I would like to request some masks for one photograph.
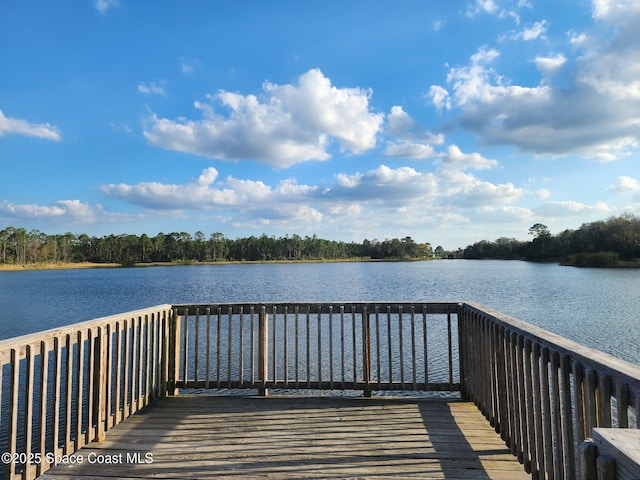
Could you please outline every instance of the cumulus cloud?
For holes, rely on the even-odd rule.
[[[444,141],[444,136],[441,134],[433,134],[427,129],[418,124],[409,114],[405,112],[401,106],[393,106],[390,113],[387,116],[387,127],[385,133],[395,138],[387,143],[384,154],[388,156],[395,156],[416,159],[432,158],[436,155],[432,144],[441,145]]]
[[[253,160],[279,168],[311,160],[325,160],[330,158],[329,147],[333,140],[337,143],[341,151],[359,155],[375,147],[376,137],[382,126],[383,115],[370,111],[369,100],[372,94],[370,90],[358,88],[336,88],[319,69],[312,69],[300,76],[295,84],[279,85],[268,82],[263,83],[263,97],[221,91],[208,99],[220,104],[230,112],[227,116],[216,113],[214,104],[195,103],[196,108],[202,111],[204,117],[199,120],[178,119],[172,120],[152,116],[144,133],[149,142],[158,147],[224,160]]]
[[[62,137],[57,127],[49,124],[45,124],[31,123],[25,120],[6,117],[0,109],[0,136],[15,134],[41,138],[56,141],[60,141]]]
[[[0,202],[0,216],[16,219],[31,220],[46,220],[64,223],[94,223],[98,217],[104,214],[101,206],[95,206],[76,200],[61,200],[49,205],[25,204],[16,204],[6,201]]]
[[[447,168],[464,170],[468,168],[479,170],[494,168],[498,165],[498,161],[494,159],[488,159],[477,153],[473,153],[467,154],[463,153],[457,145],[450,145],[446,153],[440,154],[440,163]]]
[[[552,74],[556,72],[567,62],[567,58],[561,54],[545,57],[540,56],[535,58],[535,62],[536,66],[540,72],[544,75],[548,75]]]
[[[512,35],[512,39],[517,40],[530,41],[535,40],[539,38],[543,38],[547,30],[547,22],[543,20],[539,22],[536,22],[532,25],[530,27],[526,27],[520,31]]]
[[[607,214],[612,212],[613,208],[602,202],[598,202],[594,205],[588,205],[581,202],[571,201],[548,201],[535,209],[534,208],[536,215],[546,217],[571,216],[596,213],[597,214]]]
[[[412,221],[427,222],[427,218],[433,218],[445,215],[463,215],[463,211],[481,208],[510,206],[521,197],[523,191],[511,184],[494,184],[458,170],[439,168],[433,172],[422,172],[407,166],[393,168],[383,164],[366,172],[336,174],[333,182],[314,185],[300,183],[294,178],[287,178],[273,185],[257,180],[242,179],[229,176],[221,179],[218,171],[212,167],[206,169],[196,178],[184,184],[165,184],[157,182],[144,182],[137,184],[113,184],[101,186],[107,196],[153,211],[178,213],[187,211],[208,212],[237,226],[284,225],[296,221],[300,227],[322,220],[324,224],[356,225],[360,221],[362,228],[375,222],[400,226]]]
[[[611,1],[599,0],[594,3],[594,19],[598,24],[589,35],[571,33],[575,43],[580,39],[580,56],[574,58],[570,76],[562,77],[562,85],[554,85],[548,76],[569,61],[564,54],[536,58],[536,65],[543,75],[538,85],[516,85],[496,71],[494,65],[500,52],[483,46],[471,59],[468,65],[451,67],[447,77],[447,88],[441,85],[431,86],[430,97],[437,108],[449,107],[458,117],[459,125],[475,133],[485,144],[496,145],[500,144],[515,145],[520,151],[558,156],[575,154],[601,161],[610,161],[629,154],[640,143],[640,79],[640,41],[636,26],[640,20],[640,4],[632,0]]]
[[[640,181],[631,177],[627,176],[620,176],[608,187],[608,191],[619,193],[623,193],[640,191]]]

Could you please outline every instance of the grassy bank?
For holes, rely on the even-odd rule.
[[[397,261],[409,261],[401,259],[390,259],[380,260],[363,257],[353,257],[355,258],[336,259],[332,259],[276,260],[252,261],[227,261],[207,262],[189,261],[137,263],[128,265],[123,265],[118,263],[64,262],[44,262],[24,264],[0,264],[0,271],[48,270],[75,269],[100,268],[117,268],[128,267],[132,268],[141,267],[168,266],[193,265],[217,265],[240,264],[270,264],[315,263],[333,263],[356,262]]]

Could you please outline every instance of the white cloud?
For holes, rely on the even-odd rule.
[[[62,223],[94,223],[99,216],[103,215],[102,207],[98,206],[92,206],[88,203],[84,203],[78,200],[61,200],[47,206],[34,204],[14,204],[6,201],[0,202],[0,215],[14,219],[31,220],[43,220],[54,221]]]
[[[41,138],[56,141],[60,141],[62,137],[57,127],[49,124],[43,124],[31,123],[25,120],[6,117],[0,109],[0,136],[11,134],[22,135]]]
[[[165,96],[167,95],[166,91],[160,86],[153,82],[148,83],[140,82],[138,85],[138,92],[148,95],[155,94]]]
[[[332,141],[336,141],[342,151],[358,154],[363,153],[375,147],[377,134],[381,130],[383,114],[370,112],[369,101],[372,91],[359,88],[336,88],[317,68],[299,76],[297,84],[279,85],[268,82],[263,83],[263,98],[222,91],[211,97],[231,112],[226,116],[216,114],[213,105],[194,104],[203,112],[203,120],[180,119],[176,121],[153,116],[143,134],[154,146],[212,158],[227,160],[254,160],[280,168],[311,160],[325,160],[331,157],[327,150]]]
[[[121,184],[103,185],[102,190],[106,195],[152,211],[173,213],[190,211],[209,212],[219,219],[223,218],[237,226],[257,227],[267,224],[274,226],[292,225],[295,220],[297,228],[306,228],[321,220],[325,226],[331,225],[344,230],[358,225],[362,228],[371,228],[375,224],[385,228],[406,229],[407,224],[431,224],[437,219],[446,216],[465,218],[482,211],[487,218],[490,212],[502,212],[510,218],[523,217],[528,218],[529,210],[513,204],[525,193],[511,183],[494,184],[458,170],[439,168],[434,172],[422,172],[410,167],[391,168],[384,164],[363,173],[337,173],[334,183],[313,185],[299,183],[293,178],[284,179],[273,186],[258,180],[241,179],[228,176],[222,180],[214,167],[204,169],[198,177],[184,184],[164,184],[156,182],[143,182],[135,185]]]
[[[545,199],[550,197],[551,196],[551,192],[547,189],[540,189],[535,192],[536,197],[540,199]]]
[[[544,75],[548,75],[552,74],[556,72],[567,62],[567,58],[561,54],[548,57],[536,57],[535,62],[537,69]]]
[[[515,187],[512,183],[500,184],[493,184],[489,182],[481,180],[470,174],[465,173],[458,171],[441,169],[438,176],[442,183],[441,192],[439,198],[439,203],[446,205],[464,208],[474,208],[513,203],[521,197],[523,193],[523,189]]]
[[[640,181],[628,176],[619,176],[606,190],[619,193],[624,193],[631,192],[640,191]]]
[[[548,201],[535,209],[536,215],[546,217],[569,216],[588,214],[606,214],[611,213],[614,209],[602,202],[596,202],[594,206],[574,201]]]
[[[96,8],[101,14],[105,15],[109,9],[118,5],[119,5],[119,0],[94,0],[93,2],[94,8]]]
[[[539,22],[535,22],[532,26],[525,28],[516,34],[512,35],[512,39],[517,40],[530,41],[535,40],[539,38],[543,38],[547,30],[547,22],[543,20]]]
[[[387,127],[385,133],[398,139],[389,141],[384,151],[384,155],[391,156],[404,157],[414,159],[420,159],[431,158],[435,156],[435,151],[431,144],[442,144],[444,141],[444,136],[440,134],[434,134],[425,128],[419,125],[410,115],[405,112],[401,106],[393,106],[390,113],[387,116]]]
[[[494,168],[498,165],[498,161],[494,159],[487,159],[478,153],[464,154],[457,145],[449,145],[447,152],[440,155],[440,163],[444,166],[448,168],[464,170],[468,168],[479,170]]]
[[[594,17],[600,24],[588,35],[570,33],[575,45],[581,44],[580,56],[575,59],[566,76],[556,79],[549,76],[570,61],[564,54],[536,58],[536,65],[543,75],[538,85],[517,85],[497,72],[493,66],[500,52],[484,47],[472,56],[468,65],[451,67],[447,77],[448,90],[439,85],[431,86],[430,93],[433,104],[439,109],[449,106],[449,111],[457,114],[457,121],[462,127],[476,134],[487,145],[513,145],[522,151],[557,156],[575,154],[600,161],[610,161],[630,154],[640,143],[640,41],[636,27],[640,20],[640,3],[630,0],[609,1],[602,0],[594,2]]]

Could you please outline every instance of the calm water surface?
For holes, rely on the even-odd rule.
[[[406,301],[476,301],[581,343],[640,364],[640,270],[612,269],[582,269],[515,261],[490,261],[452,260],[447,261],[392,263],[270,264],[155,267],[151,268],[0,272],[0,338],[5,338],[162,303],[276,301],[358,301],[373,300]]]

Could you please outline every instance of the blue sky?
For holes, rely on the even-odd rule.
[[[628,212],[640,215],[640,35],[640,3],[635,0],[481,0],[429,2],[415,0],[381,1],[266,2],[89,0],[35,1],[6,0],[0,6],[0,227],[13,226],[50,233],[86,233],[99,236],[120,233],[221,232],[230,239],[252,235],[312,235],[339,240],[405,238],[453,249],[481,240],[508,237],[526,239],[529,226],[543,222],[553,233]]]

